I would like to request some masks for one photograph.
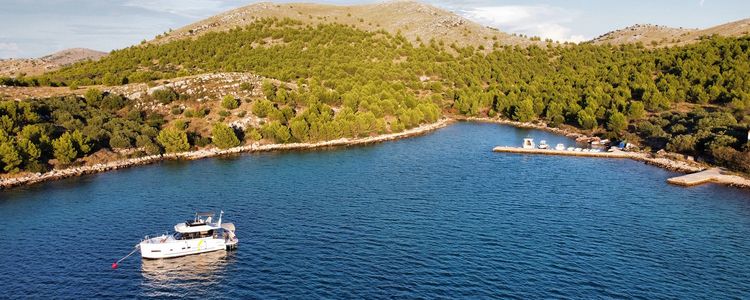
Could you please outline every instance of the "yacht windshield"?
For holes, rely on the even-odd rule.
[[[182,233],[178,232],[174,234],[174,239],[179,240],[185,240],[199,238],[211,237],[215,237],[218,235],[216,235],[214,230],[207,230],[209,231],[198,232],[186,233]]]

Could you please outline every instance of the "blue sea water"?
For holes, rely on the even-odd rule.
[[[716,185],[685,188],[668,185],[664,180],[677,174],[629,160],[521,155],[490,152],[495,145],[518,145],[527,134],[554,144],[571,140],[548,133],[490,124],[460,123],[423,136],[373,145],[315,151],[261,153],[187,162],[169,162],[2,191],[0,194],[0,298],[242,298],[299,299],[322,298],[592,298],[691,299],[750,298],[750,192]],[[191,217],[195,210],[225,210],[225,220],[236,224],[241,247],[236,251],[144,262],[136,254],[112,271],[110,263],[128,253],[142,236],[172,230],[174,224]]]

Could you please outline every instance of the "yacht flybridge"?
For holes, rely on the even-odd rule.
[[[153,237],[146,236],[137,247],[140,248],[142,258],[151,259],[169,258],[215,251],[224,250],[231,250],[237,247],[238,240],[235,234],[235,226],[231,223],[222,223],[223,210],[219,215],[217,222],[213,220],[214,214],[210,212],[202,213],[196,213],[193,219],[185,222],[179,223],[174,226],[175,233],[171,234],[164,234],[159,236]]]

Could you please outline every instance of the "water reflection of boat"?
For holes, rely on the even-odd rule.
[[[234,252],[220,251],[216,251],[197,255],[186,256],[165,260],[142,260],[142,274],[145,279],[161,282],[175,280],[182,281],[201,280],[221,272],[223,269],[234,256]]]
[[[179,257],[170,259],[148,260],[142,260],[141,273],[143,277],[142,285],[147,292],[144,296],[157,298],[172,297],[193,297],[202,296],[213,288],[222,278],[226,272],[227,266],[234,260],[235,252],[225,251],[215,251],[202,254]],[[185,293],[174,294],[176,290],[185,291]]]

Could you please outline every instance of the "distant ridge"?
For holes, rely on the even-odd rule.
[[[108,54],[107,53],[85,48],[72,48],[59,51],[39,58],[23,59],[6,59],[0,60],[0,76],[8,76],[15,77],[23,75],[38,75],[50,71],[81,61],[90,59],[95,61]]]
[[[621,29],[609,32],[590,41],[592,44],[609,44],[616,45],[636,43],[641,42],[647,47],[665,47],[685,45],[697,42],[703,36],[719,35],[730,37],[737,37],[750,34],[750,18],[748,18],[704,29],[696,29],[676,28],[647,24],[638,24]]]
[[[150,42],[161,43],[199,36],[209,32],[222,31],[249,24],[260,18],[289,18],[313,25],[324,23],[336,23],[350,25],[362,30],[371,31],[384,30],[395,35],[399,32],[412,42],[417,42],[417,37],[426,43],[431,39],[440,40],[447,44],[454,43],[461,46],[481,46],[490,49],[496,42],[500,45],[527,45],[538,43],[524,37],[508,34],[495,29],[480,25],[455,14],[430,5],[412,1],[393,1],[374,4],[343,6],[336,5],[301,3],[258,3],[231,10],[186,26],[158,37]]]

